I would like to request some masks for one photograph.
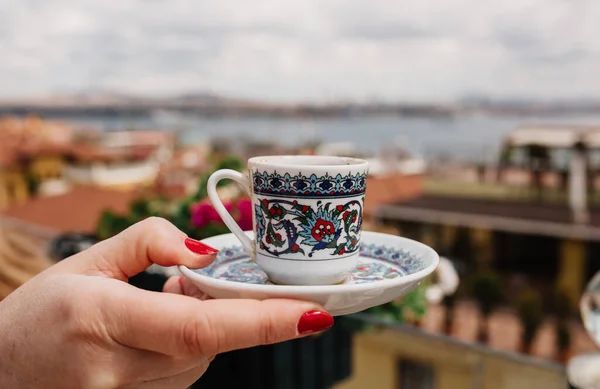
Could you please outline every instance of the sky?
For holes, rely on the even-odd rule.
[[[110,91],[159,96],[201,92],[209,92],[240,97],[289,102],[350,100],[355,101],[448,101],[472,94],[512,97],[554,98],[599,98],[600,91],[600,0],[509,0],[497,1],[467,0],[209,0],[0,0],[0,98],[35,96],[50,93],[92,91]]]

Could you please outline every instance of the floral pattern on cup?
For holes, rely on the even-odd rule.
[[[278,256],[286,254],[305,254],[304,248],[309,249],[308,256],[312,257],[314,252],[329,249],[332,256],[348,255],[355,252],[359,249],[360,235],[362,220],[362,210],[364,198],[358,200],[352,200],[333,206],[331,202],[316,201],[316,207],[293,200],[277,199],[259,199],[259,204],[255,204],[255,215],[257,236],[256,237],[259,248],[274,256]]]
[[[367,283],[393,279],[422,270],[427,266],[425,261],[411,253],[400,249],[373,244],[363,246],[360,250],[361,256],[358,264],[351,273],[347,283],[354,284]],[[253,284],[268,284],[268,278],[262,269],[248,257],[248,255],[241,246],[222,249],[213,263],[206,268],[197,270],[201,274],[214,278],[230,281]]]
[[[347,175],[337,174],[335,177],[328,174],[322,176],[318,176],[314,174],[307,176],[300,174],[292,176],[288,173],[283,174],[254,171],[252,175],[253,177],[253,189],[256,194],[281,196],[302,197],[357,196],[365,193],[367,178],[367,173],[355,174],[348,173]]]

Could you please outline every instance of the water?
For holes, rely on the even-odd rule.
[[[216,136],[237,138],[244,137],[259,141],[276,141],[288,146],[312,140],[327,142],[353,142],[364,152],[376,154],[383,147],[392,143],[401,145],[413,154],[427,157],[438,156],[446,156],[471,160],[493,161],[496,157],[503,137],[507,132],[519,125],[526,123],[541,123],[600,124],[600,116],[574,117],[530,118],[479,116],[464,117],[452,119],[406,118],[395,116],[319,119],[277,118],[207,118],[196,116],[174,114],[139,117],[91,117],[74,119],[63,118],[71,123],[88,125],[106,130],[141,129],[172,129],[181,131],[180,140],[185,144],[194,144],[205,141]]]

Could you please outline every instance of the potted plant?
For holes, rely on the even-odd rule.
[[[557,358],[561,363],[565,363],[569,360],[570,344],[571,339],[568,322],[574,311],[572,303],[568,295],[563,290],[556,290],[553,297],[549,302],[549,312],[555,316],[556,320],[556,324],[555,328],[556,334],[556,348],[558,352],[558,356]]]
[[[477,302],[482,318],[479,323],[478,337],[478,341],[482,343],[487,343],[488,339],[488,319],[491,314],[504,299],[500,277],[491,270],[487,270],[475,274],[470,283],[470,295]]]
[[[544,318],[543,306],[541,297],[538,291],[532,288],[527,288],[519,293],[516,299],[516,308],[522,325],[521,348],[522,352],[526,353],[530,353],[532,344],[538,329]]]
[[[443,329],[445,334],[450,335],[452,334],[454,314],[454,312],[456,301],[456,293],[455,293],[444,296],[442,303],[445,308],[444,327]]]
[[[556,345],[558,353],[558,358],[559,362],[565,364],[568,362],[570,355],[570,349],[571,337],[567,321],[563,318],[558,318],[556,326]]]

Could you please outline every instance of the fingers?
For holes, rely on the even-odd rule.
[[[114,237],[99,243],[87,250],[63,261],[63,266],[68,266],[70,271],[90,275],[101,275],[124,280],[143,271],[153,263],[163,266],[185,265],[191,268],[198,268],[205,267],[213,261],[218,251],[195,240],[189,238],[172,224],[164,219],[152,217],[136,224]]]
[[[168,279],[163,287],[163,291],[166,293],[178,294],[186,296],[193,297],[200,300],[205,300],[211,298],[199,289],[188,279],[184,277],[176,276]]]
[[[210,300],[202,302],[203,309],[197,314],[195,322],[189,324],[183,331],[183,337],[193,353],[196,349],[204,354],[217,354],[233,350],[281,342],[328,329],[333,325],[333,317],[324,311],[322,307],[318,307],[313,304],[294,300],[272,299],[260,301],[256,300],[233,299],[229,300]]]
[[[232,350],[279,342],[328,329],[333,323],[333,318],[319,306],[313,303],[294,300],[275,299],[262,301],[252,300],[214,300],[200,301],[196,299],[174,294],[148,292],[131,287],[128,293],[116,291],[110,302],[105,302],[107,312],[104,316],[108,334],[117,342],[127,346],[166,354],[183,356],[192,354],[213,355]]]

